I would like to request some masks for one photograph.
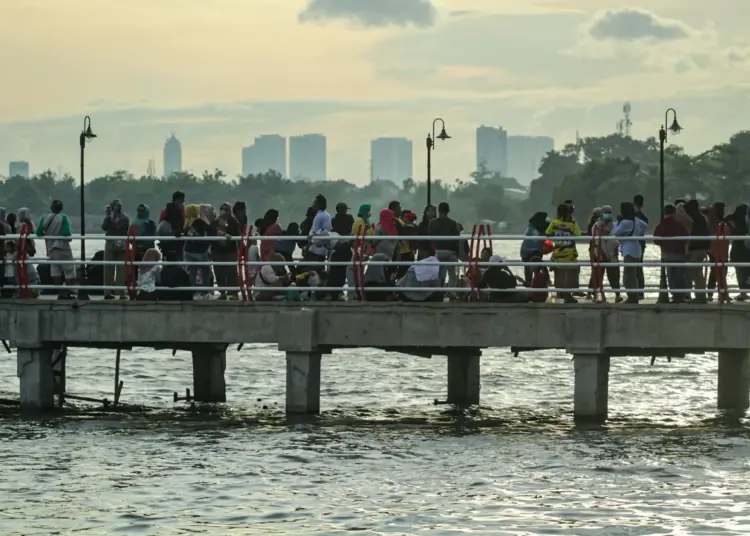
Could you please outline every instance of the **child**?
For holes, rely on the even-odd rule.
[[[141,264],[138,269],[137,288],[137,300],[150,300],[155,301],[159,298],[156,288],[160,280],[160,276],[163,266],[161,263],[162,255],[158,249],[150,248],[144,254],[141,262],[149,264]]]

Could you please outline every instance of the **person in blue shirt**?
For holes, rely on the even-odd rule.
[[[326,236],[333,231],[331,215],[327,211],[327,200],[322,194],[318,194],[313,203],[312,208],[316,211],[309,234],[310,245],[305,256],[305,260],[317,262],[325,261],[328,257],[329,249],[331,245],[330,241],[322,240],[316,240],[315,236]],[[315,265],[314,270],[319,273],[326,271],[324,266],[320,265]]]
[[[620,242],[620,251],[625,265],[623,277],[624,288],[628,289],[626,303],[639,303],[639,291],[631,291],[638,288],[638,268],[641,261],[642,246],[640,242],[636,240],[624,240]],[[636,216],[636,211],[633,203],[627,202],[622,202],[621,208],[620,218],[613,231],[613,235],[619,237],[644,237],[648,228],[648,224]]]

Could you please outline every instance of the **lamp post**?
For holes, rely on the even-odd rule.
[[[677,120],[676,111],[672,108],[668,108],[665,113],[665,120],[659,131],[660,153],[660,219],[664,219],[665,193],[665,144],[667,141],[667,129],[674,134],[678,134],[682,129]],[[660,273],[660,293],[658,299],[658,303],[669,303],[669,294],[666,292],[667,288],[666,270],[664,266],[661,266]],[[670,110],[673,115],[673,121],[669,128],[665,129],[668,122]]]
[[[87,281],[87,273],[85,239],[86,230],[85,219],[85,199],[84,190],[85,184],[84,180],[85,172],[85,153],[86,141],[98,137],[92,132],[90,116],[84,117],[84,126],[79,138],[80,146],[80,210],[81,232],[81,258],[82,268],[80,285],[84,286]],[[82,288],[78,293],[79,299],[88,299],[88,292]]]
[[[428,133],[426,142],[427,152],[427,205],[431,205],[431,153],[434,148],[434,140],[439,139],[444,140],[452,138],[446,132],[444,120],[440,118],[436,118],[433,122],[432,132],[432,136]],[[435,134],[435,125],[440,120],[442,127],[440,134],[436,137]]]

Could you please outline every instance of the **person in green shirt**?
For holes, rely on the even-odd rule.
[[[63,203],[59,200],[54,200],[51,205],[49,214],[40,219],[35,232],[38,237],[48,236],[53,238],[45,239],[47,254],[50,261],[74,261],[70,243],[72,239],[60,237],[70,237],[72,233],[69,218],[63,211]],[[75,265],[71,262],[58,264],[50,263],[50,273],[55,285],[62,286],[64,282],[69,286],[76,285],[76,274]],[[62,299],[74,297],[72,292],[64,290],[58,293],[58,297]]]

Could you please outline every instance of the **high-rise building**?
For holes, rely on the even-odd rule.
[[[399,186],[406,180],[413,177],[413,150],[412,141],[404,138],[379,138],[371,141],[371,182],[379,180],[387,180]]]
[[[554,150],[554,139],[550,137],[538,136],[508,136],[508,176],[517,179],[520,184],[527,186],[538,177],[538,171],[542,161],[547,153]]]
[[[173,132],[170,137],[166,142],[164,148],[163,162],[164,164],[164,176],[168,177],[175,173],[179,173],[183,171],[182,164],[182,151],[181,144]]]
[[[23,178],[29,178],[29,163],[25,161],[15,161],[9,163],[9,173],[8,177],[12,177],[19,176]]]
[[[482,125],[476,129],[476,168],[478,169],[483,165],[488,171],[499,173],[503,176],[508,175],[508,132],[501,127],[491,127]]]
[[[289,174],[291,179],[296,180],[325,181],[327,177],[326,146],[326,137],[320,134],[306,134],[304,135],[290,137],[289,142]]]
[[[269,171],[275,171],[285,177],[287,176],[286,165],[286,138],[279,135],[263,135],[255,138],[253,145],[243,148],[242,153],[242,175],[267,173]]]

